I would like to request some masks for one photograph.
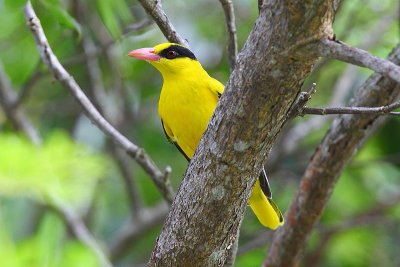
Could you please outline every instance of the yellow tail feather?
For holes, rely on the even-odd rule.
[[[284,224],[284,220],[282,214],[276,204],[272,200],[267,198],[263,193],[260,186],[258,179],[257,180],[252,191],[251,195],[249,199],[249,204],[261,224],[268,228],[275,229]]]

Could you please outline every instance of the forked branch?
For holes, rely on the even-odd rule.
[[[53,75],[65,88],[69,90],[72,95],[81,106],[86,115],[100,130],[129,154],[132,158],[136,160],[141,167],[148,173],[166,200],[171,203],[174,197],[174,193],[168,177],[169,173],[169,167],[164,171],[162,171],[157,167],[149,156],[144,150],[133,143],[124,136],[109,123],[99,112],[84,93],[73,77],[65,69],[54,54],[48,42],[39,20],[29,0],[24,8],[24,12],[28,27],[29,27],[33,35],[42,60],[49,69]]]

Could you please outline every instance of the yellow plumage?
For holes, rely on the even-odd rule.
[[[166,134],[170,141],[172,141],[185,156],[188,160],[191,159],[214,111],[220,96],[223,93],[224,87],[220,82],[209,76],[195,57],[187,48],[176,44],[168,43],[164,43],[151,48],[146,48],[135,50],[129,53],[130,56],[141,59],[146,60],[156,68],[162,75],[164,81],[161,92],[158,107],[158,111]],[[249,200],[249,204],[259,220],[264,226],[274,229],[283,224],[283,218],[281,213],[272,200],[267,198],[261,188],[259,180],[257,180]]]

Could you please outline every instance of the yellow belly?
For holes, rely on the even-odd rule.
[[[202,86],[193,82],[179,83],[164,83],[161,93],[159,103],[159,114],[163,122],[165,130],[170,139],[178,145],[189,158],[193,156],[201,137],[204,132],[216,106],[219,98],[209,90],[206,85]]]

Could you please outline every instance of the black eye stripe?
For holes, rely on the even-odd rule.
[[[176,45],[171,45],[171,46],[161,51],[159,54],[162,57],[170,59],[177,58],[182,58],[186,57],[191,59],[196,60],[196,58],[194,54],[188,49],[182,46]],[[176,54],[176,56],[172,57],[170,56],[174,53],[170,51],[174,51]]]

